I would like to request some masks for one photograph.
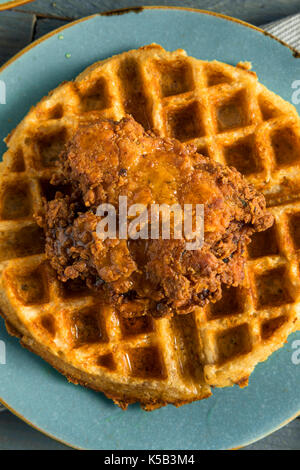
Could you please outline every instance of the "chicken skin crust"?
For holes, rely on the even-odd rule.
[[[67,145],[60,157],[61,176],[56,176],[51,183],[67,189],[56,193],[55,199],[46,203],[40,222],[44,227],[46,235],[46,254],[61,281],[72,279],[83,279],[89,288],[98,290],[100,295],[108,296],[113,299],[122,315],[129,317],[150,313],[157,317],[190,312],[197,306],[220,299],[222,285],[236,286],[242,283],[244,276],[245,250],[252,233],[270,228],[274,219],[267,211],[264,197],[253,188],[237,170],[214,162],[198,153],[194,145],[185,145],[175,139],[159,137],[150,132],[146,132],[130,115],[118,122],[101,120],[82,126]],[[128,208],[134,204],[144,204],[149,211],[152,204],[178,204],[182,207],[186,204],[202,204],[204,208],[204,242],[201,248],[194,250],[186,249],[186,238],[165,240],[161,236],[157,239],[108,238],[100,239],[95,230],[101,217],[96,213],[99,204],[108,203],[114,206],[119,217],[119,196],[126,196]]]

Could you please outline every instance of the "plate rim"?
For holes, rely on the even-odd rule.
[[[108,17],[116,15],[120,15],[134,12],[139,13],[145,10],[167,10],[188,11],[193,13],[204,14],[227,20],[241,25],[257,31],[264,35],[273,39],[290,50],[295,58],[300,58],[300,52],[285,42],[261,28],[252,24],[234,17],[216,12],[207,10],[188,7],[166,6],[142,6],[136,7],[116,9],[95,13],[70,22],[60,27],[53,30],[34,41],[13,56],[0,67],[0,74],[9,66],[32,49],[41,43],[61,32],[82,22],[88,21],[99,16]],[[0,402],[12,413],[32,428],[46,436],[72,449],[83,450],[83,449],[67,442],[38,427],[4,401],[0,395]],[[238,450],[261,440],[277,431],[291,422],[295,419],[300,416],[300,409],[296,414],[280,423],[271,430],[238,447],[230,448],[227,450]],[[32,2],[32,0],[11,0],[0,7],[0,11],[9,5],[9,8],[19,5]]]
[[[247,22],[234,17],[216,12],[200,9],[186,7],[166,6],[143,6],[139,7],[136,7],[117,9],[92,14],[70,22],[45,34],[22,49],[3,64],[0,68],[0,73],[20,57],[42,42],[68,28],[85,21],[88,21],[93,18],[100,16],[110,16],[126,14],[131,12],[138,13],[147,10],[166,10],[189,11],[195,13],[204,14],[224,19],[241,25],[257,31],[264,35],[273,39],[290,50],[295,58],[300,58],[300,51],[291,46],[267,31],[259,27]],[[24,3],[32,2],[34,0],[20,0]]]
[[[18,6],[20,6],[24,4],[32,2],[34,0],[11,0],[4,3],[5,4],[0,5],[0,11],[9,10]]]

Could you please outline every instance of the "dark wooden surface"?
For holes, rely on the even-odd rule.
[[[163,0],[157,1],[145,0],[141,1],[135,0],[35,0],[35,1],[15,9],[0,13],[0,66],[16,53],[36,39],[53,30],[73,20],[99,12],[128,7],[146,5],[167,5],[191,7],[214,11],[239,18],[254,24],[259,25],[282,18],[288,15],[300,12],[300,0],[225,0],[221,1],[199,0],[175,0],[171,1]],[[40,449],[59,450],[66,449],[66,447],[34,430],[7,411],[0,414],[0,449]],[[300,450],[300,419],[297,419],[280,430],[254,444],[246,448],[252,450]]]

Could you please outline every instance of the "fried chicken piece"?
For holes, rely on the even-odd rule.
[[[264,197],[251,186],[237,170],[218,164],[199,154],[194,146],[183,144],[174,139],[159,137],[146,131],[129,116],[120,121],[102,120],[80,128],[61,156],[62,176],[59,183],[72,184],[73,190],[69,195],[57,194],[55,199],[46,205],[43,222],[46,234],[46,254],[62,281],[79,278],[85,280],[88,286],[112,296],[124,316],[142,315],[149,312],[156,316],[190,312],[197,306],[203,306],[206,302],[219,300],[221,293],[221,285],[236,286],[242,282],[244,275],[245,249],[253,232],[265,230],[273,224],[273,218],[266,210]],[[95,231],[100,218],[95,214],[99,204],[109,203],[118,208],[120,196],[127,196],[128,208],[133,204],[145,204],[149,209],[151,204],[204,204],[204,243],[201,249],[186,250],[186,238],[176,239],[111,239],[101,240]]]

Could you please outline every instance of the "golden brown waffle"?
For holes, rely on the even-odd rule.
[[[64,83],[32,109],[7,140],[8,147],[1,170],[0,244],[0,307],[10,330],[21,338],[22,343],[51,363],[71,380],[104,392],[122,406],[138,400],[147,410],[169,403],[178,405],[210,396],[210,386],[246,385],[254,366],[283,345],[290,333],[295,330],[300,308],[300,167],[300,121],[294,107],[261,85],[246,63],[234,67],[218,62],[204,62],[187,56],[183,49],[170,53],[155,44],[92,65],[73,82]],[[82,122],[104,117],[120,120],[126,113],[130,113],[147,128],[153,128],[163,136],[172,136],[182,141],[195,143],[200,152],[217,161],[235,166],[264,193],[276,219],[274,227],[255,236],[249,250],[245,287],[225,289],[222,301],[185,316],[157,320],[146,317],[128,320],[119,318],[112,308],[102,303],[83,287],[59,283],[44,259],[42,233],[34,221],[33,213],[41,207],[42,197],[54,198],[49,180],[55,171],[55,162],[65,142]]]

